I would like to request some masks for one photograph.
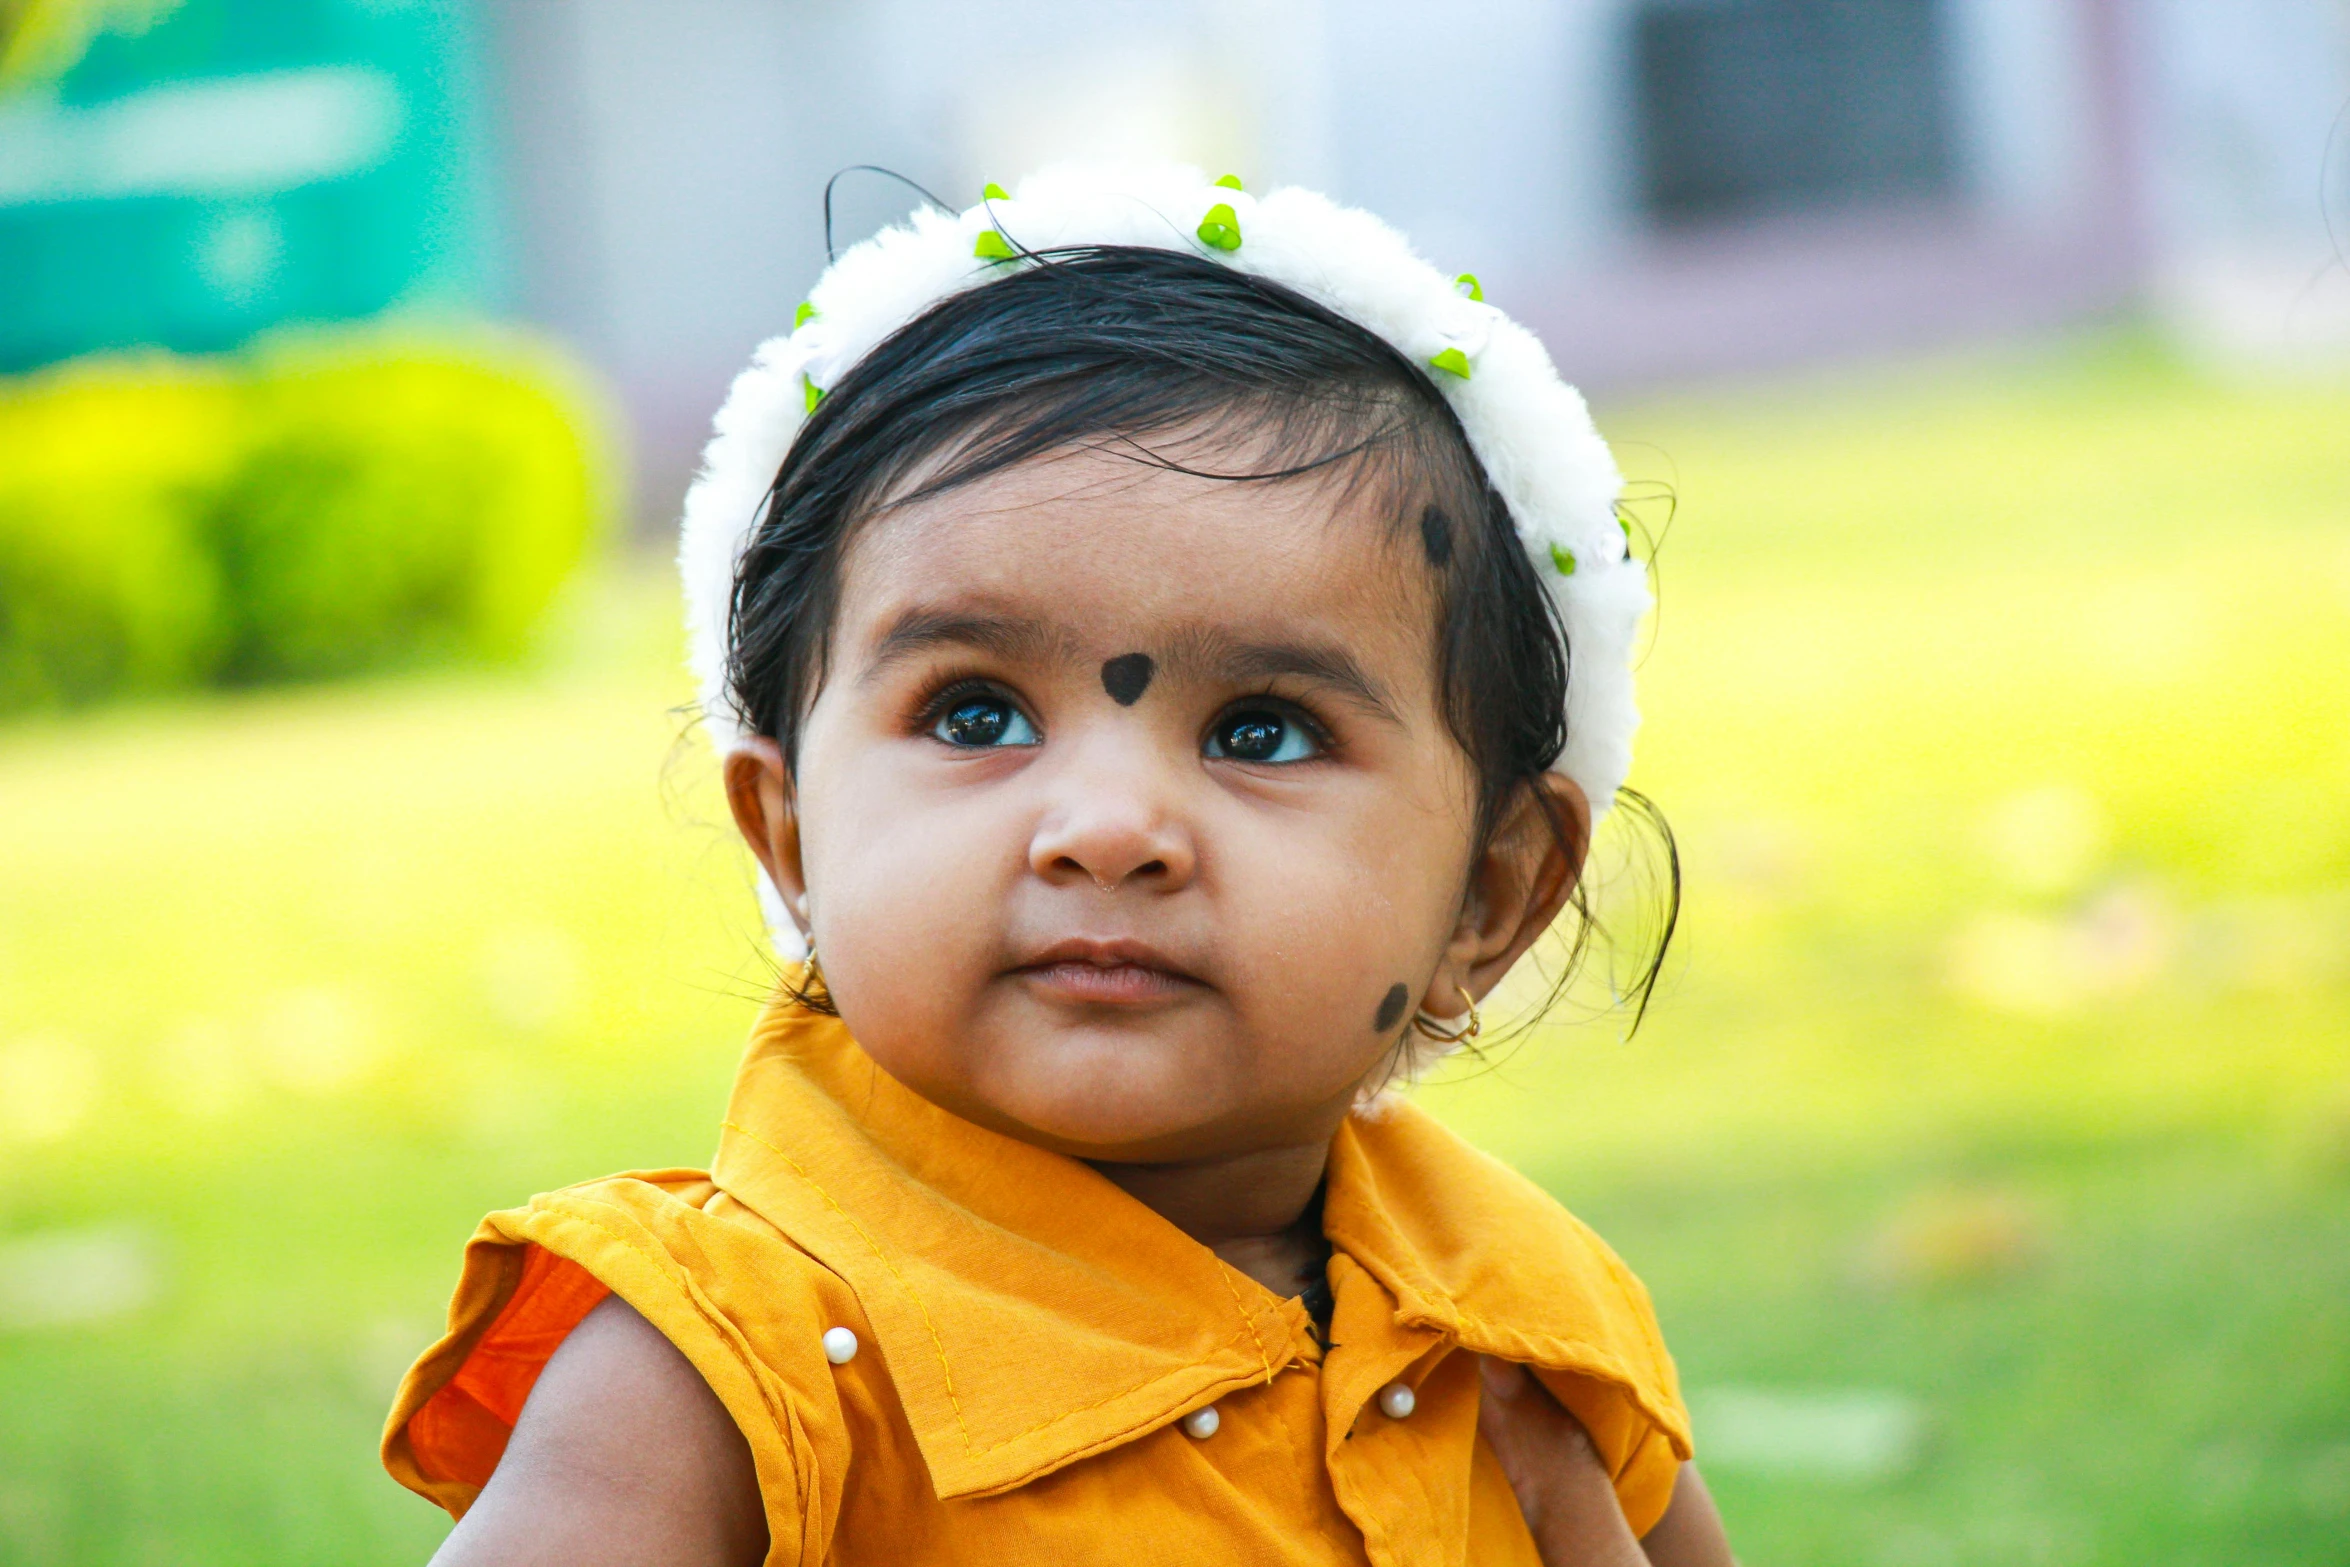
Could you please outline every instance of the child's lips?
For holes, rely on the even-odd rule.
[[[1192,987],[1194,983],[1165,972],[1131,964],[1099,966],[1077,961],[1025,968],[1021,971],[1033,986],[1054,999],[1084,1004],[1131,1005],[1162,1001]]]
[[[1080,938],[1055,944],[1015,970],[1034,990],[1041,991],[1047,998],[1074,1004],[1109,1005],[1138,1005],[1164,1001],[1197,987],[1198,982],[1145,944],[1125,940],[1103,941]]]

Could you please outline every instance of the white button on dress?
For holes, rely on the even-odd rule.
[[[1416,1396],[1412,1388],[1402,1383],[1393,1383],[1382,1389],[1377,1396],[1377,1402],[1382,1412],[1390,1419],[1401,1420],[1410,1416],[1416,1408]]]
[[[844,1326],[836,1326],[826,1331],[822,1336],[822,1346],[828,1361],[835,1365],[843,1365],[854,1359],[861,1347],[854,1331]]]
[[[1215,1435],[1220,1427],[1220,1414],[1216,1405],[1210,1405],[1192,1412],[1183,1418],[1181,1425],[1186,1434],[1197,1440],[1204,1440]]]

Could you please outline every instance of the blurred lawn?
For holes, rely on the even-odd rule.
[[[1716,1489],[1749,1564],[2350,1562],[2350,393],[2203,380],[2124,342],[2023,362],[1984,362],[1604,412],[1632,470],[1679,486],[1638,776],[1684,834],[1689,918],[1656,1011],[1629,1048],[1615,1023],[1549,1029],[1426,1100],[1590,1217],[1650,1281],[1697,1404]],[[646,563],[583,584],[535,670],[193,702],[0,729],[0,1562],[419,1562],[441,1526],[374,1469],[374,1433],[397,1370],[430,1333],[474,1217],[539,1189],[614,1168],[702,1162],[760,979],[753,918],[700,750],[679,747],[673,601],[665,571]]]

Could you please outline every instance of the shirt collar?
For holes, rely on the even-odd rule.
[[[977,1126],[925,1101],[884,1072],[835,1020],[780,1002],[759,1019],[735,1087],[713,1179],[850,1285],[870,1323],[940,1498],[997,1493],[1129,1440],[1316,1353],[1304,1308],[1264,1289],[1084,1164]],[[1542,1255],[1562,1220],[1580,1244],[1598,1245],[1550,1201],[1407,1106],[1345,1125],[1332,1148],[1324,1230],[1358,1269],[1333,1268],[1334,1280],[1375,1279],[1384,1298],[1340,1302],[1341,1338],[1356,1365],[1401,1364],[1445,1341],[1620,1383],[1673,1430],[1680,1423],[1661,1344],[1646,1365],[1641,1326],[1616,1319],[1571,1265]],[[1334,1427],[1352,1418],[1324,1389]]]

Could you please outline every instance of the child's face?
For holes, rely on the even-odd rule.
[[[1576,865],[1527,807],[1514,814],[1490,851],[1474,853],[1474,776],[1437,707],[1432,576],[1415,528],[1396,529],[1377,486],[1206,481],[1091,452],[1031,462],[874,520],[849,551],[823,686],[805,722],[793,780],[770,742],[730,761],[728,783],[740,821],[780,889],[815,932],[826,979],[854,1036],[895,1078],[963,1117],[1078,1157],[1139,1163],[1221,1157],[1328,1137],[1363,1086],[1384,1071],[1413,1009],[1458,1014],[1457,984],[1482,994],[1548,923],[1568,893]],[[1588,814],[1572,783],[1545,779],[1581,841]]]

